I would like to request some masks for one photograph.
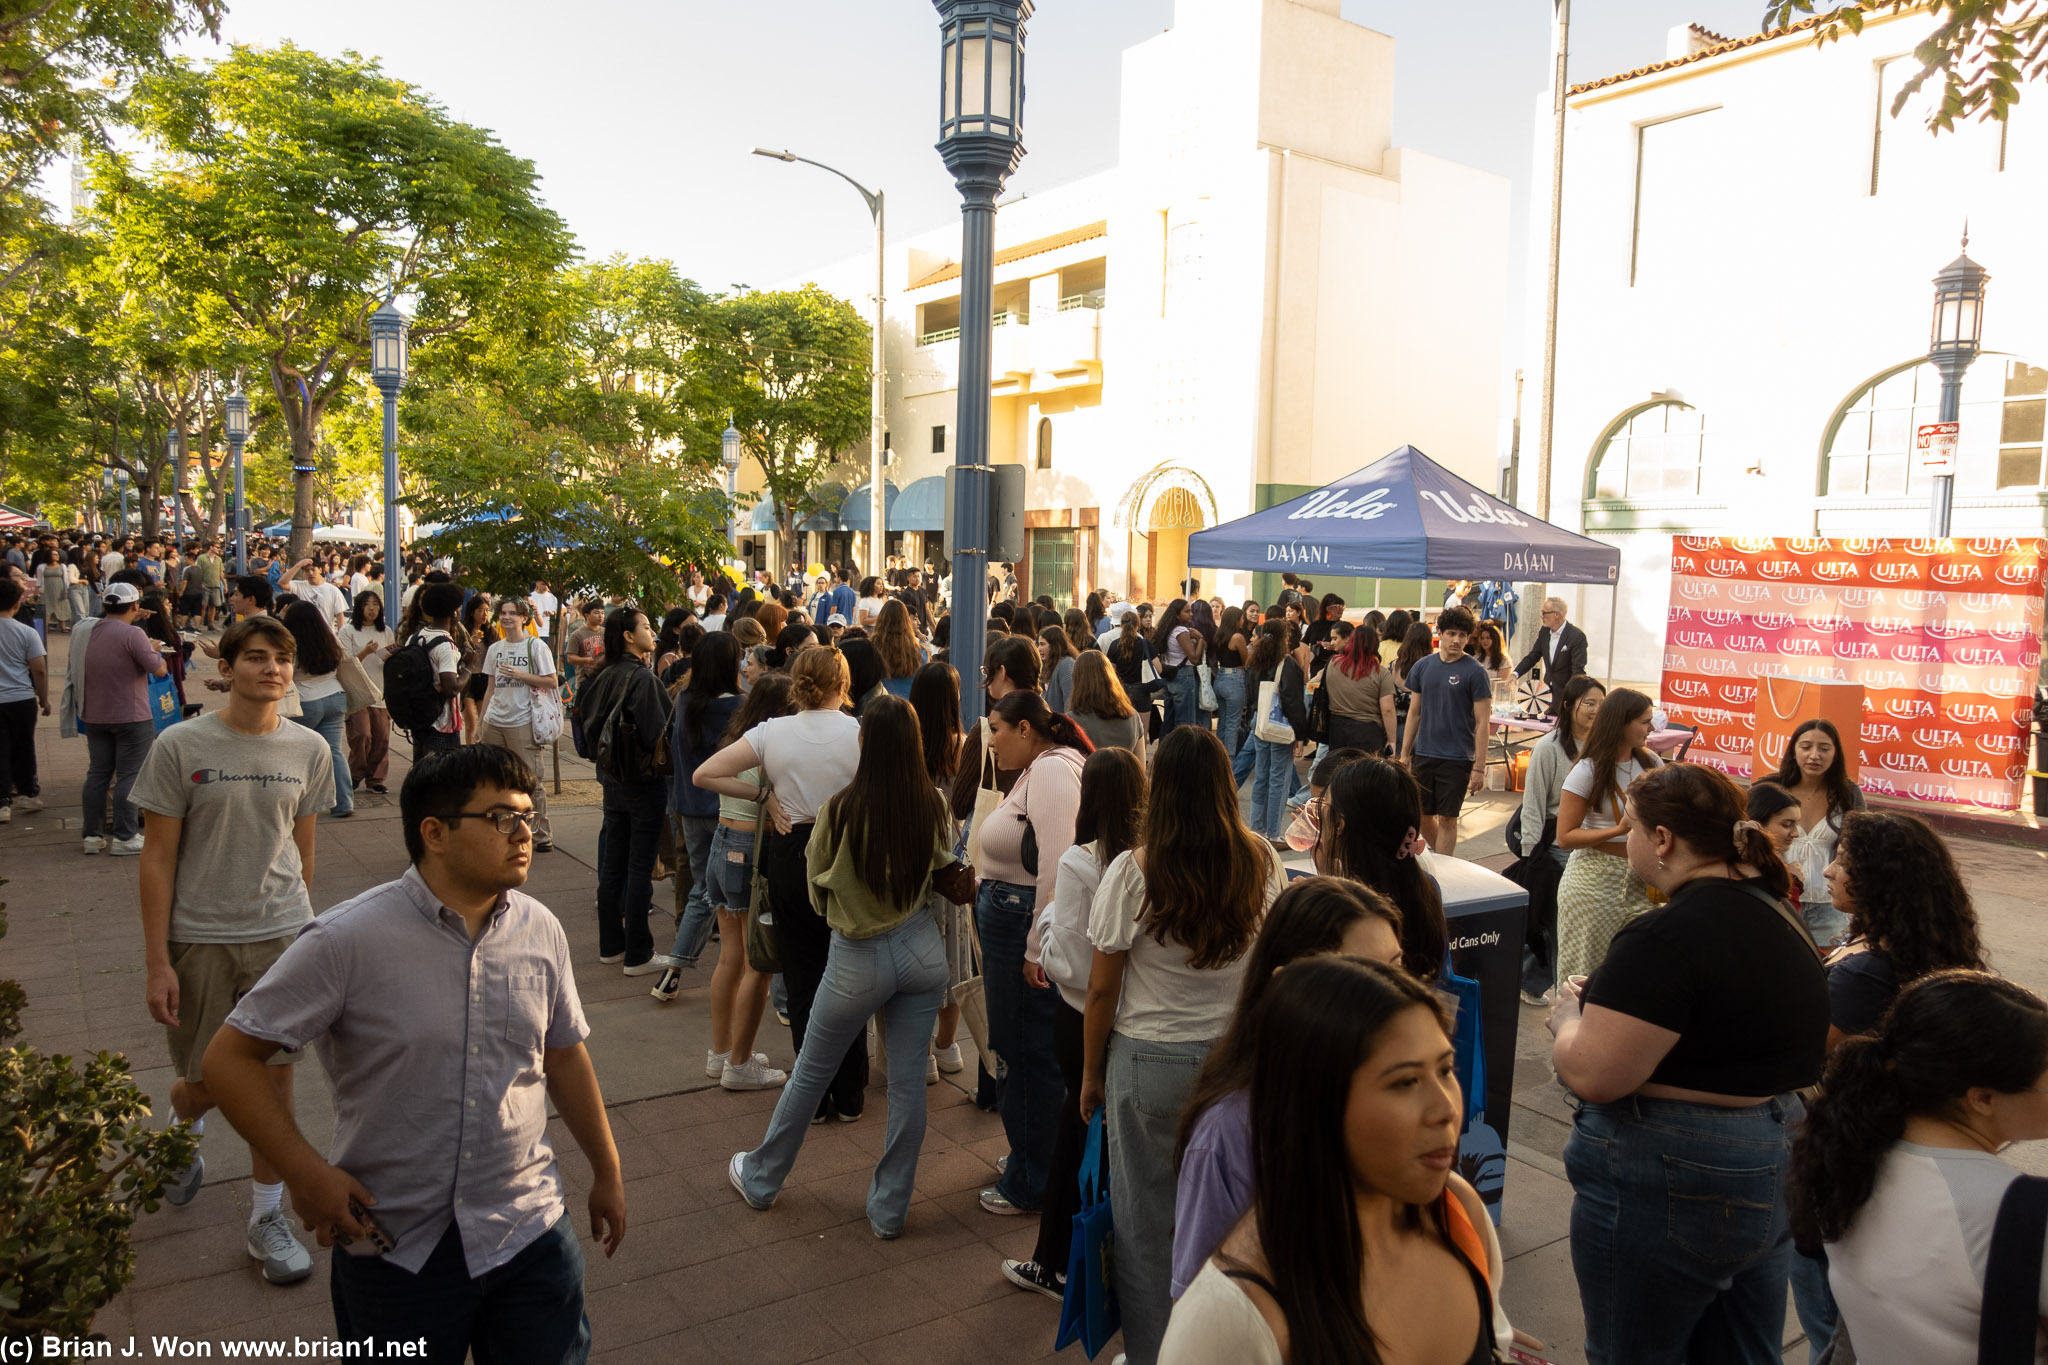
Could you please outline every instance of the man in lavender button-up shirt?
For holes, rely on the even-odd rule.
[[[467,1351],[497,1364],[580,1365],[591,1347],[582,1294],[583,1264],[545,1124],[550,1097],[593,1168],[591,1227],[611,1255],[625,1234],[623,1183],[599,1088],[583,1042],[588,1033],[560,924],[544,905],[519,891],[530,864],[533,773],[510,749],[480,744],[423,756],[403,784],[400,808],[412,869],[317,918],[235,1008],[205,1055],[208,1084],[227,1118],[282,1172],[298,1215],[323,1245],[335,1245],[330,1283],[338,1336],[345,1341],[426,1341],[426,1360],[459,1365]],[[337,1127],[328,1160],[314,1152],[264,1082],[262,1069],[271,1052],[311,1044],[333,1089]]]

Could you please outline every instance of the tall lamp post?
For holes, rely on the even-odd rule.
[[[1963,253],[1935,276],[1936,294],[1929,359],[1942,377],[1939,417],[1941,423],[1959,422],[1960,390],[1964,374],[1979,354],[1987,272],[1967,256],[1967,229],[1962,240]],[[1948,472],[1935,474],[1931,494],[1931,534],[1938,539],[1950,536],[1954,477],[1952,456]]]
[[[236,389],[225,399],[225,425],[233,466],[233,493],[232,512],[235,540],[235,560],[237,577],[248,573],[247,548],[246,544],[248,519],[245,503],[243,452],[248,433],[249,402],[238,377]]]
[[[174,539],[181,552],[185,538],[182,500],[184,489],[184,463],[179,432],[174,427],[167,436],[167,455],[173,474]]]
[[[884,574],[887,529],[885,523],[884,473],[885,385],[884,328],[885,313],[885,257],[884,194],[878,190],[872,192],[838,169],[784,150],[779,152],[757,147],[751,153],[788,163],[803,162],[838,176],[859,191],[871,213],[874,227],[876,280],[871,345],[870,551],[867,571],[878,576]]]
[[[973,725],[983,716],[984,693],[977,681],[985,647],[987,605],[984,586],[991,519],[990,470],[988,464],[995,202],[1022,158],[1021,119],[1024,100],[1025,22],[1034,10],[1033,0],[934,0],[942,23],[941,137],[937,147],[962,196],[961,298],[952,553],[951,656],[962,676],[962,724]]]
[[[398,620],[402,580],[399,551],[397,445],[397,398],[406,373],[408,320],[389,298],[370,318],[371,346],[371,377],[383,394],[384,565],[383,572],[385,621],[392,630]]]
[[[742,434],[738,431],[729,413],[729,422],[721,437],[721,461],[726,472],[726,491],[728,495],[729,515],[728,529],[736,561],[740,557],[738,512],[735,504],[737,471],[742,459]]]
[[[110,491],[118,488],[120,496],[120,513],[121,519],[120,534],[124,539],[129,533],[129,517],[128,502],[131,479],[127,469],[110,469],[103,474],[103,485]]]

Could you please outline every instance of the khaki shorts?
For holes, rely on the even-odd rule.
[[[169,943],[168,950],[179,985],[179,1025],[165,1028],[175,1074],[191,1083],[203,1082],[202,1061],[206,1047],[244,994],[251,990],[298,936],[294,934],[266,940],[236,943]],[[270,1065],[289,1065],[298,1060],[297,1050],[281,1050],[270,1058]]]

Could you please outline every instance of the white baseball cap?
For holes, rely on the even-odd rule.
[[[127,604],[140,602],[140,591],[135,585],[123,582],[109,584],[103,595],[105,601]]]

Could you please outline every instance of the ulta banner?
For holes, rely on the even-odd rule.
[[[1871,795],[2016,811],[2025,773],[2031,706],[2042,650],[2044,541],[2035,538],[1877,539],[1720,538],[1674,536],[1672,586],[1660,691],[1672,718],[1701,728],[1688,757],[1745,780],[1752,773],[1759,680],[1767,674],[1860,684],[1864,691],[1858,783]]]

